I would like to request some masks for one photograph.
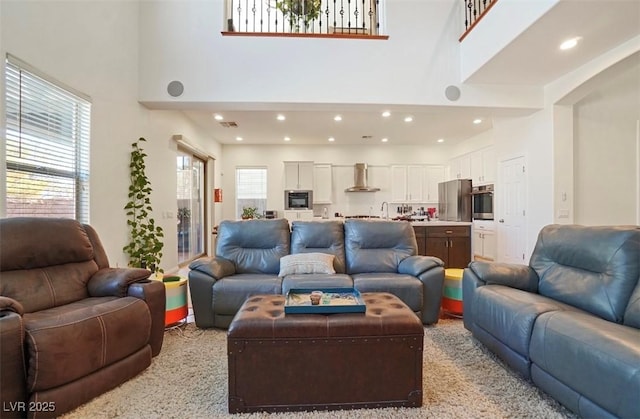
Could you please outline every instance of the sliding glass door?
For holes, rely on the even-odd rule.
[[[204,254],[205,223],[204,218],[205,210],[204,205],[205,201],[204,197],[205,187],[204,183],[205,175],[205,161],[179,149],[177,160],[177,209],[178,235],[177,239],[178,247],[178,264],[183,264]]]

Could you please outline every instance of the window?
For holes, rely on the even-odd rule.
[[[28,216],[73,218],[85,223],[89,223],[89,160],[90,104],[88,99],[50,79],[14,57],[6,56],[6,182],[7,198],[7,217]]]
[[[267,199],[267,168],[236,168],[236,217],[240,219],[244,207],[256,207],[258,214],[263,214],[266,209]]]

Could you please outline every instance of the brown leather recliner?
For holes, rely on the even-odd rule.
[[[153,356],[159,353],[163,342],[165,307],[165,287],[161,282],[148,280],[149,271],[142,269],[110,268],[106,254],[94,228],[69,219],[29,218],[9,218],[0,220],[0,417],[53,417],[58,416],[123,383],[148,367]]]

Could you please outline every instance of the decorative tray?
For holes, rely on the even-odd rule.
[[[359,291],[353,288],[327,288],[305,289],[297,289],[293,288],[287,293],[286,297],[284,310],[286,314],[322,314],[345,313],[364,313],[366,310],[366,306],[360,295]],[[312,293],[314,293],[314,298],[319,298],[318,304],[312,304]]]

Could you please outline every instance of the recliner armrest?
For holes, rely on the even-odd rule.
[[[89,295],[93,297],[110,296],[122,297],[127,296],[129,286],[134,283],[148,278],[152,274],[149,270],[137,268],[106,268],[100,270],[94,274],[87,284]]]
[[[398,273],[402,274],[406,274],[418,277],[423,273],[431,269],[444,266],[443,261],[436,257],[415,255],[406,258],[401,261],[398,266]]]
[[[201,272],[208,275],[217,280],[227,276],[233,275],[236,271],[235,266],[230,260],[220,257],[216,257],[212,258],[201,258],[192,262],[189,266],[190,269]]]
[[[4,296],[0,296],[0,311],[10,311],[16,313],[21,316],[24,314],[24,309],[21,303],[11,298]]]
[[[537,292],[539,279],[537,273],[530,267],[526,265],[499,263],[492,263],[477,261],[472,261],[467,269],[471,270],[481,284],[486,285],[494,284],[498,285],[502,285],[530,292]]]
[[[158,355],[161,349],[163,341],[165,326],[166,298],[166,289],[163,282],[154,280],[144,280],[133,283],[129,286],[127,295],[144,300],[148,305],[152,321],[149,341],[152,352],[152,356]]]

